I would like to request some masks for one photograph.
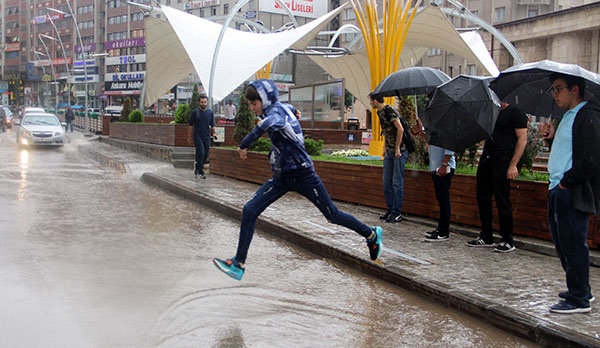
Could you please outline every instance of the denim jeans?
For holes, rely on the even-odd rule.
[[[72,133],[73,131],[73,121],[66,121],[65,131],[66,133],[69,129],[69,127]]]
[[[584,307],[589,306],[588,298],[590,293],[589,276],[590,259],[587,242],[589,214],[573,208],[572,199],[572,190],[566,189],[561,189],[558,186],[549,191],[548,200],[548,217],[550,233],[561,262],[562,267],[566,274],[566,280],[568,292],[567,300]]]
[[[235,257],[237,261],[244,263],[254,234],[256,221],[262,212],[269,206],[289,191],[293,191],[297,192],[308,199],[316,206],[329,222],[343,226],[355,231],[365,238],[369,237],[371,233],[370,227],[359,221],[353,216],[338,209],[336,205],[333,203],[320,178],[315,172],[310,172],[300,176],[286,176],[285,173],[279,178],[274,177],[270,179],[260,187],[254,195],[244,206],[237,252]],[[298,214],[303,213],[299,210]]]
[[[432,177],[437,201],[439,206],[440,212],[437,229],[440,235],[444,236],[449,234],[449,229],[451,214],[450,187],[452,178],[454,173],[454,169],[451,169],[450,173],[440,177],[436,172],[432,172]]]
[[[206,137],[206,138],[199,136],[194,135],[195,153],[196,168],[199,174],[203,174],[203,167],[209,157],[210,143],[210,138]]]
[[[398,159],[395,155],[395,151],[386,150],[383,162],[383,183],[384,195],[388,211],[394,214],[401,214],[402,212],[404,185],[404,170],[408,155],[408,151],[402,151],[401,155]]]

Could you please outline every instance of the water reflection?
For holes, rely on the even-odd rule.
[[[22,201],[24,200],[28,183],[29,164],[30,158],[28,150],[24,149],[20,151],[20,159],[19,163],[20,177],[18,189],[17,194],[17,200]]]

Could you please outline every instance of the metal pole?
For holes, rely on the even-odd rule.
[[[55,113],[57,113],[58,97],[57,93],[58,93],[56,80],[56,76],[53,63],[52,61],[52,57],[50,56],[48,48],[44,41],[40,35],[38,35],[38,38],[41,42],[46,52],[47,57],[50,62],[52,75],[53,77],[55,88]]]
[[[48,13],[48,18],[55,31],[63,53],[63,59],[65,60],[65,64],[67,75],[67,82],[66,82],[68,90],[68,101],[69,107],[71,104],[71,99],[70,94],[71,96],[70,75],[70,71],[69,66],[67,60],[66,52],[59,32],[53,20],[52,20],[50,15]]]
[[[66,0],[66,2],[73,20],[81,49],[83,59],[84,77],[85,79],[84,84],[85,88],[84,109],[84,136],[91,136],[89,132],[88,113],[88,87],[87,64],[87,52],[84,51],[84,47],[79,27],[75,16],[69,0]]]

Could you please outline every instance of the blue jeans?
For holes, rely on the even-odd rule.
[[[253,237],[256,222],[261,213],[269,206],[289,191],[293,191],[297,192],[308,199],[316,206],[329,222],[343,226],[355,231],[365,238],[369,237],[371,233],[370,227],[361,222],[351,215],[340,210],[336,206],[332,201],[319,176],[314,172],[310,172],[300,176],[286,176],[285,173],[279,178],[273,177],[261,186],[254,195],[244,206],[239,239],[236,256],[236,260],[242,263],[246,261],[247,253]],[[299,211],[298,214],[303,213]]]
[[[383,162],[383,186],[386,205],[389,211],[394,214],[401,214],[402,212],[404,185],[404,170],[408,155],[408,151],[402,151],[401,155],[398,159],[395,155],[395,151],[386,150]]]
[[[73,121],[66,121],[65,131],[68,131],[70,127],[71,132],[73,132]]]
[[[580,306],[589,307],[589,302],[588,298],[590,293],[589,276],[590,259],[587,242],[589,214],[573,208],[572,199],[572,190],[566,189],[560,189],[558,186],[549,191],[548,202],[548,217],[550,233],[561,262],[562,267],[566,274],[566,280],[568,292],[567,299],[568,300]]]
[[[195,153],[196,168],[197,174],[204,174],[203,167],[204,169],[204,164],[208,160],[209,156],[210,146],[210,137],[205,137],[194,135]]]

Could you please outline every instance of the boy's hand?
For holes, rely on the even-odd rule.
[[[244,160],[247,158],[248,149],[244,149],[238,148],[238,152],[241,159]]]

